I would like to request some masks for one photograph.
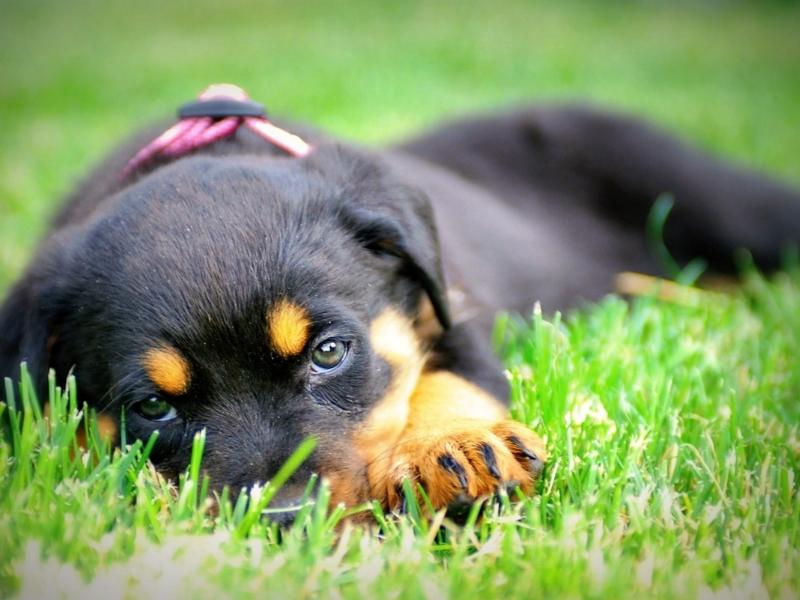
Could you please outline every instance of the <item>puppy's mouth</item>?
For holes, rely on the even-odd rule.
[[[289,527],[294,523],[301,510],[313,506],[317,499],[316,495],[300,495],[279,499],[275,499],[262,511],[262,515],[271,522],[276,524],[280,527]]]
[[[302,511],[311,509],[318,502],[320,485],[316,475],[312,475],[308,482],[287,483],[265,502],[262,494],[270,493],[267,488],[257,484],[248,489],[242,488],[239,496],[233,495],[232,502],[234,507],[242,506],[245,513],[257,509],[259,516],[282,528],[291,526]]]

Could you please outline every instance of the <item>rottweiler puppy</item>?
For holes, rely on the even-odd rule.
[[[0,307],[0,372],[14,377],[22,360],[41,383],[49,368],[77,374],[80,395],[117,431],[123,409],[128,439],[147,439],[156,428],[160,433],[152,458],[158,469],[172,478],[187,466],[194,432],[207,430],[204,466],[214,486],[240,489],[268,480],[306,436],[319,440],[314,453],[282,491],[277,504],[295,500],[313,471],[329,479],[334,501],[352,504],[375,498],[391,510],[401,506],[400,484],[406,477],[421,484],[436,507],[487,496],[503,485],[530,491],[547,458],[543,442],[531,430],[507,417],[507,382],[489,344],[489,328],[498,309],[527,313],[538,300],[546,310],[565,309],[611,292],[615,275],[623,270],[659,274],[659,264],[647,249],[643,225],[656,197],[668,191],[676,205],[665,229],[666,244],[680,260],[703,256],[714,271],[732,272],[734,250],[745,246],[764,269],[779,266],[781,243],[800,241],[800,194],[788,187],[718,161],[637,120],[580,106],[528,107],[454,122],[410,141],[383,149],[364,149],[300,128],[311,150],[293,155],[248,127],[236,127],[211,143],[132,161],[161,128],[145,131],[113,153],[68,199],[31,264]],[[214,125],[230,114],[205,115]]]

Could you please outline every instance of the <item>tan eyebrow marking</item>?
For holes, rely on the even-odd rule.
[[[287,358],[299,354],[305,346],[308,340],[311,322],[306,310],[286,299],[281,299],[271,310],[268,317],[269,336],[273,347],[280,356]]]
[[[151,380],[163,391],[173,395],[182,395],[188,391],[191,380],[191,375],[189,365],[186,359],[174,348],[165,345],[149,349],[143,357],[144,368]]]

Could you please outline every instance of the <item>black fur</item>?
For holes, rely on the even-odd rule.
[[[442,329],[432,341],[428,368],[448,369],[476,383],[505,401],[506,385],[488,342],[487,330],[498,308],[527,312],[536,300],[549,310],[567,308],[610,292],[614,274],[626,270],[660,273],[644,239],[644,222],[653,202],[663,191],[673,193],[677,204],[665,231],[669,247],[682,261],[702,255],[716,271],[730,272],[734,250],[746,246],[764,268],[777,267],[782,243],[800,240],[800,194],[787,187],[715,160],[640,122],[584,108],[530,108],[454,123],[410,142],[375,153],[312,137],[318,147],[305,159],[287,158],[244,131],[194,156],[151,166],[120,182],[121,167],[157,129],[145,132],[115,153],[70,197],[27,272],[12,289],[0,311],[0,372],[14,377],[20,361],[27,361],[38,383],[44,381],[47,368],[77,373],[81,398],[110,415],[158,392],[141,368],[141,352],[165,340],[186,355],[194,375],[187,395],[170,399],[181,418],[161,426],[128,410],[128,435],[145,439],[157,426],[162,433],[153,458],[164,472],[174,475],[187,465],[193,432],[207,428],[206,467],[216,485],[246,486],[269,478],[303,437],[314,434],[321,443],[294,482],[348,454],[347,437],[386,391],[391,369],[370,347],[368,325],[385,307],[396,307],[415,319],[422,297],[428,297]],[[305,306],[312,317],[312,341],[337,336],[351,344],[347,360],[337,372],[322,376],[309,370],[308,352],[286,360],[268,349],[264,316],[281,296]]]

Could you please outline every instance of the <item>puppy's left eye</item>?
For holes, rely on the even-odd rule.
[[[348,347],[347,343],[342,340],[335,338],[330,338],[323,341],[316,346],[312,353],[312,366],[315,371],[320,372],[325,372],[330,371],[342,363],[347,353]]]
[[[146,419],[153,421],[162,422],[173,420],[177,417],[177,411],[171,404],[156,396],[152,396],[149,398],[139,402],[133,406],[133,410],[138,414]]]

